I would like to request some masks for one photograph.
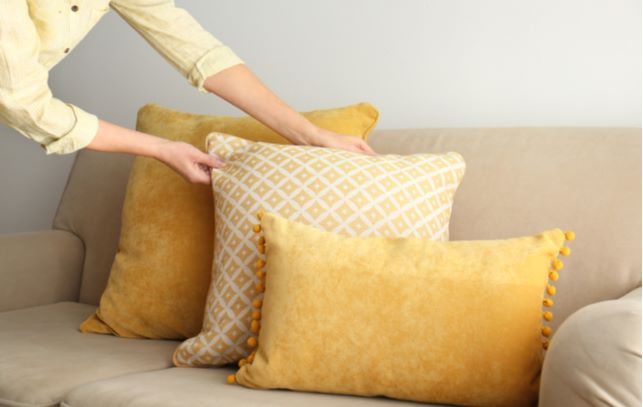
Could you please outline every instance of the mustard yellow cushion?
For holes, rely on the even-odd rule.
[[[181,339],[196,335],[201,329],[206,296],[210,281],[214,228],[212,191],[210,186],[189,183],[171,169],[155,159],[139,156],[134,161],[130,175],[123,207],[120,240],[107,285],[96,312],[80,325],[81,332],[111,333],[119,336],[152,338]],[[286,140],[250,117],[232,117],[199,115],[176,111],[153,104],[147,104],[138,111],[137,130],[172,140],[185,141],[204,151],[206,135],[213,131],[225,131],[246,139],[288,144]],[[304,116],[320,127],[366,139],[378,121],[378,111],[367,102],[343,107],[305,112]]]
[[[260,334],[248,338],[246,347],[256,350],[239,362],[240,369],[227,380],[253,388],[275,388],[372,396],[378,395],[426,402],[486,406],[513,406],[536,405],[544,349],[551,331],[545,324],[554,316],[546,308],[552,305],[553,285],[563,265],[557,254],[570,254],[563,242],[574,238],[573,233],[554,228],[535,235],[501,240],[461,241],[446,242],[414,237],[347,237],[287,219],[271,212],[259,212],[260,224],[254,227],[259,238],[265,239],[265,255],[259,255],[265,287],[263,301],[255,300],[255,321]]]
[[[215,206],[215,232],[212,286],[207,297],[202,333],[182,343],[174,353],[174,364],[178,366],[220,365],[236,361],[248,355],[245,341],[251,333],[252,296],[259,279],[255,274],[254,265],[258,251],[248,220],[253,220],[258,207],[267,208],[289,218],[327,230],[348,235],[399,235],[423,237],[439,240],[448,240],[448,228],[454,195],[464,175],[465,165],[463,157],[456,152],[405,155],[385,154],[372,156],[336,149],[255,142],[220,133],[212,133],[207,137],[208,151],[227,160],[226,168],[211,171]]]

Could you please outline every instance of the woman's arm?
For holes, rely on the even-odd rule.
[[[204,88],[231,103],[283,136],[294,144],[341,148],[361,153],[376,154],[365,141],[356,137],[338,134],[316,126],[298,112],[291,108],[267,88],[253,73],[245,64],[235,65],[207,78],[204,83]]]
[[[48,85],[48,70],[39,62],[40,40],[35,27],[30,17],[26,2],[17,0],[5,1],[0,0],[0,84],[0,121],[13,128],[26,137],[38,143],[48,154],[69,154],[84,148],[102,151],[136,154],[157,158],[175,170],[189,182],[210,184],[209,167],[221,167],[222,161],[186,143],[174,142],[125,128],[106,122],[74,105],[62,101],[54,97]]]

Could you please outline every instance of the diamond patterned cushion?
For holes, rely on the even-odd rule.
[[[265,210],[328,231],[348,236],[415,236],[446,242],[449,237],[448,229],[454,195],[465,173],[465,162],[459,153],[396,155],[391,154],[371,156],[338,149],[307,146],[282,145],[250,141],[233,136],[214,132],[206,137],[206,151],[224,158],[228,163],[224,169],[212,169],[212,180],[215,211],[215,227],[213,273],[208,294],[201,333],[183,342],[174,352],[173,359],[176,366],[222,365],[236,361],[250,354],[246,342],[251,333],[252,305],[255,289],[261,279],[255,274],[254,263],[263,246],[257,243],[249,224],[258,210]]]

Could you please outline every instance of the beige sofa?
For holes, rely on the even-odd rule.
[[[554,226],[577,232],[558,282],[553,325],[555,332],[546,356],[541,379],[540,406],[608,405],[630,406],[641,405],[641,130],[637,128],[566,128],[490,128],[377,130],[369,142],[379,153],[401,153],[459,151],[467,161],[467,172],[455,199],[450,228],[452,240],[505,238],[533,234]],[[286,390],[262,391],[223,384],[233,368],[172,368],[171,355],[179,341],[130,339],[98,334],[80,334],[79,323],[94,311],[106,284],[118,242],[122,202],[133,156],[84,151],[78,153],[50,230],[0,236],[0,405],[93,407],[112,406],[309,406],[408,405],[412,403],[387,399],[291,392]]]

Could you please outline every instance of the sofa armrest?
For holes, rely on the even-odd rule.
[[[84,244],[77,236],[67,231],[54,229],[42,231],[0,235],[0,312],[10,310],[53,303],[61,301],[76,301],[78,297],[84,257]]]
[[[598,302],[584,307],[572,314],[562,323],[553,337],[544,361],[540,384],[539,406],[549,407],[556,406],[574,406],[613,405],[632,406],[641,404],[641,286],[618,299]]]

